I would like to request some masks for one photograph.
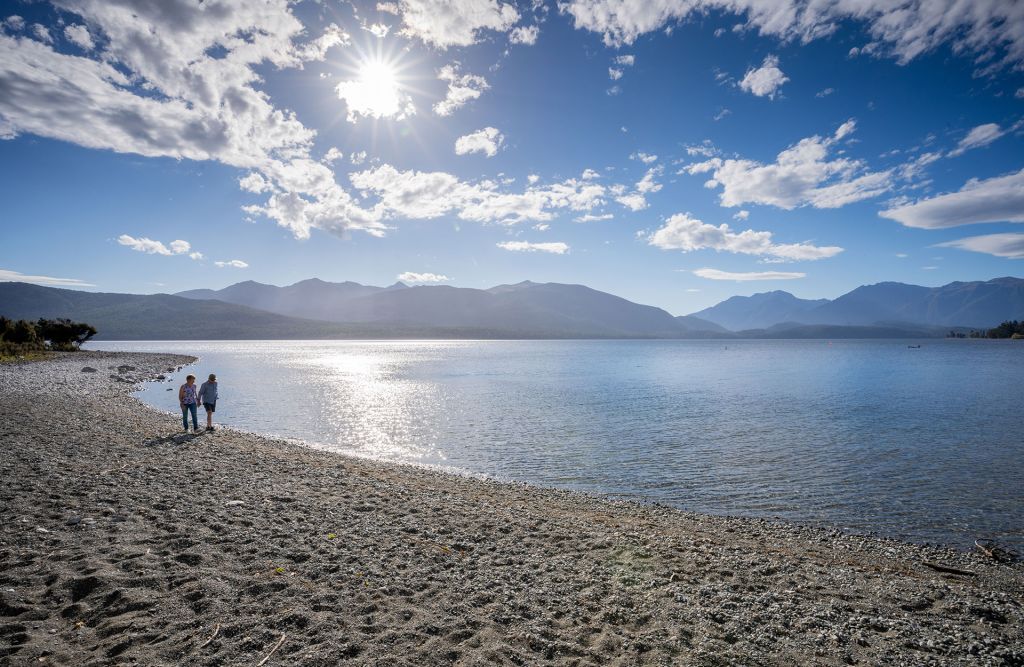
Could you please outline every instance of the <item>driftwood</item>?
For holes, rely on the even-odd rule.
[[[975,572],[950,567],[939,564],[923,561],[922,564],[927,567],[939,572],[964,576],[976,576]]]
[[[990,539],[980,538],[975,541],[975,545],[978,550],[998,563],[1012,563],[1018,560],[1018,555],[1000,546]]]
[[[210,644],[217,636],[219,632],[220,628],[219,622],[215,627],[213,634],[202,644],[197,648],[201,649],[204,648]]]
[[[256,667],[262,667],[270,658],[280,647],[283,643],[287,635],[283,633],[281,637],[271,651],[258,663],[257,663]]]

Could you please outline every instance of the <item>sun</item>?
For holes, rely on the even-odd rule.
[[[346,102],[350,121],[354,122],[360,116],[378,119],[389,118],[399,120],[416,113],[411,98],[402,85],[395,65],[380,56],[366,58],[359,63],[355,79],[340,83],[336,88],[337,95]]]

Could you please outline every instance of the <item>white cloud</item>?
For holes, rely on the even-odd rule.
[[[550,229],[550,225],[547,223],[536,223],[532,228],[537,231],[547,231]]]
[[[386,164],[364,171],[350,174],[351,183],[367,196],[378,198],[372,213],[382,219],[397,217],[413,219],[433,219],[453,212],[462,220],[514,224],[529,221],[550,221],[558,210],[589,211],[605,204],[606,188],[599,183],[575,178],[544,186],[532,185],[521,193],[502,192],[499,182],[484,180],[475,183],[462,181],[454,175],[443,172],[400,171]]]
[[[855,2],[806,2],[802,0],[662,0],[656,2],[626,2],[622,0],[566,0],[559,5],[560,10],[573,16],[576,28],[601,33],[607,46],[620,46],[633,43],[639,36],[688,19],[700,20],[709,13],[723,12],[740,17],[739,30],[749,30],[787,42],[805,43],[832,35],[844,21],[862,25],[870,40],[865,46],[869,53],[892,56],[904,64],[947,43],[955,54],[973,55],[980,64],[991,63],[990,67],[1017,65],[1024,59],[1024,14],[1016,2],[960,2],[953,0],[895,3],[890,0],[859,0]]]
[[[321,160],[323,163],[329,164],[343,159],[344,155],[342,151],[335,147],[331,147],[324,155]]]
[[[367,152],[364,150],[362,151],[357,151],[350,154],[350,160],[351,164],[355,165],[359,165],[363,164],[366,160],[368,156]]]
[[[4,27],[16,32],[24,29],[25,23],[23,17],[16,15],[12,15],[7,17],[4,21],[0,22],[0,27]]]
[[[690,156],[695,156],[699,155],[708,158],[718,155],[719,152],[710,139],[706,139],[699,144],[685,146],[686,153]]]
[[[390,67],[382,63],[371,63],[363,66],[357,79],[340,82],[335,88],[336,95],[347,104],[347,119],[354,124],[360,117],[401,120],[415,115],[416,109],[409,94],[404,91],[392,72]]]
[[[647,237],[648,243],[661,249],[688,252],[706,249],[767,257],[769,261],[787,261],[816,260],[831,257],[843,251],[841,247],[831,246],[819,247],[808,243],[780,244],[773,242],[771,232],[748,230],[736,233],[726,224],[716,226],[702,222],[686,213],[672,215],[663,226]]]
[[[620,66],[628,67],[629,66],[633,66],[635,63],[635,56],[630,54],[624,54],[614,58],[614,63]]]
[[[527,180],[530,185],[534,185],[535,184],[540,180],[540,176],[536,174],[530,174],[527,176]]]
[[[896,256],[898,258],[907,258],[908,256],[908,254],[904,253],[896,253],[895,257]]]
[[[391,26],[383,23],[375,23],[368,25],[362,25],[361,28],[366,31],[374,35],[380,39],[384,39],[387,35],[391,28]]]
[[[823,98],[829,96],[835,92],[834,88],[829,87],[822,90],[815,94],[815,98]]]
[[[196,260],[200,260],[204,259],[204,255],[200,252],[197,251],[189,253],[190,260],[191,259]]]
[[[40,41],[49,44],[53,42],[53,38],[47,28],[43,25],[38,23],[31,26],[32,34]]]
[[[506,242],[500,242],[496,244],[500,248],[511,251],[524,252],[540,252],[556,254],[566,254],[569,250],[569,246],[562,242],[544,242],[508,241]]]
[[[91,36],[86,26],[77,24],[66,26],[64,30],[64,35],[67,40],[75,44],[86,51],[91,51],[95,46]]]
[[[609,67],[608,71],[609,77],[612,81],[620,79],[623,75],[623,70]]]
[[[462,74],[459,70],[459,63],[453,63],[443,66],[438,72],[438,78],[448,83],[445,99],[435,104],[433,110],[438,116],[449,116],[456,110],[472,100],[479,98],[483,92],[490,88],[484,77],[471,74]]]
[[[1001,233],[977,236],[960,239],[938,244],[938,246],[955,248],[1007,258],[1016,259],[1024,259],[1024,233]]]
[[[20,282],[57,287],[93,287],[96,285],[74,278],[60,278],[47,276],[33,275],[29,275],[10,270],[0,269],[0,282]]]
[[[397,279],[402,282],[423,284],[426,283],[436,283],[445,282],[451,279],[445,275],[430,273],[404,272],[397,276]]]
[[[187,241],[181,240],[173,240],[169,245],[171,253],[176,254],[183,254],[187,253],[191,250],[191,246]]]
[[[773,55],[768,55],[760,67],[748,69],[744,77],[738,84],[741,89],[760,97],[767,96],[772,100],[781,86],[789,80],[779,67],[779,59]]]
[[[730,272],[709,268],[702,268],[692,271],[693,274],[706,279],[722,281],[734,281],[738,282],[749,281],[785,280],[800,279],[806,277],[806,273],[800,272],[781,272],[775,271],[753,272]]]
[[[245,262],[241,260],[233,259],[234,260],[220,261],[215,261],[214,264],[219,268],[237,268],[241,269],[248,268],[249,265]]]
[[[614,214],[608,213],[606,214],[585,214],[574,218],[575,222],[583,223],[601,221],[609,220],[614,218]]]
[[[967,135],[960,140],[957,147],[948,153],[948,157],[955,157],[961,155],[971,149],[987,146],[1006,134],[1007,130],[1002,129],[997,123],[987,123],[975,127],[970,130]],[[1010,129],[1010,131],[1015,130],[1019,123]]]
[[[643,152],[639,151],[631,154],[629,159],[641,161],[645,164],[649,164],[655,162],[658,158],[658,156],[654,154],[650,154]]]
[[[136,238],[126,234],[122,234],[117,239],[118,243],[133,250],[149,254],[157,254],[167,256],[189,253],[191,246],[187,241],[177,240],[170,242],[169,247],[162,242],[153,240],[146,237]]]
[[[663,167],[659,165],[648,169],[642,179],[636,183],[636,191],[641,194],[646,194],[658,192],[662,189],[662,184],[658,183],[653,179],[657,176],[660,176],[663,172]]]
[[[1024,170],[984,180],[971,179],[957,192],[943,194],[911,203],[904,204],[881,211],[878,215],[896,221],[908,227],[928,229],[939,229],[971,224],[994,222],[1024,222]]]
[[[1024,87],[1022,87],[1017,89],[1014,95],[1015,98],[1020,99],[1024,99]]]
[[[539,33],[539,28],[535,25],[529,26],[522,26],[514,28],[509,34],[509,40],[511,44],[534,45],[538,39]]]
[[[455,145],[455,153],[460,156],[475,152],[483,153],[488,157],[494,157],[504,142],[504,137],[499,130],[493,127],[487,127],[475,132],[457,138]]]
[[[639,193],[630,193],[621,195],[615,197],[615,200],[623,206],[634,212],[647,208],[648,204],[645,197]]]
[[[805,139],[779,153],[774,163],[764,164],[751,160],[714,158],[688,166],[684,170],[690,174],[713,172],[713,177],[704,184],[710,188],[722,188],[720,204],[727,207],[740,206],[747,203],[766,204],[788,210],[805,205],[821,208],[836,208],[884,193],[891,188],[892,171],[866,172],[864,162],[844,157],[829,158],[829,152],[839,140],[850,134],[856,126],[852,119],[840,126],[832,137],[813,136]]]
[[[600,178],[600,174],[594,170],[589,168],[585,168],[580,177],[584,180],[592,180]]]
[[[749,217],[749,211],[745,210],[741,210],[732,216],[735,220],[747,220]]]
[[[520,17],[514,5],[493,0],[400,0],[396,2],[379,4],[377,9],[390,11],[401,16],[403,22],[402,35],[419,39],[429,45],[444,49],[454,46],[468,46],[477,42],[480,31],[489,30],[505,32],[518,22]]]
[[[28,133],[98,149],[155,157],[218,162],[259,175],[263,183],[247,176],[242,182],[268,196],[265,202],[244,207],[247,213],[267,216],[300,238],[308,236],[313,226],[341,235],[357,229],[380,235],[385,227],[368,212],[361,209],[335,181],[330,168],[309,159],[315,132],[302,125],[291,111],[275,108],[267,94],[256,87],[263,82],[257,67],[302,67],[305,61],[323,58],[328,48],[344,42],[347,36],[334,24],[310,42],[287,0],[216,5],[216,12],[207,4],[191,2],[90,2],[70,0],[62,5],[71,22],[88,25],[91,36],[103,35],[103,41],[85,55],[67,55],[36,39],[0,34],[0,120],[0,136]]]

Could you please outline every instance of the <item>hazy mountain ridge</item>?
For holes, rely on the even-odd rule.
[[[749,297],[735,297],[693,314],[734,331],[745,329],[770,329],[781,324],[862,327],[887,327],[900,326],[905,328],[968,327],[983,329],[994,327],[1003,321],[1024,318],[1024,279],[1005,277],[987,281],[957,282],[933,288],[894,282],[885,282],[859,287],[833,300],[810,301],[798,298],[787,292],[780,291],[756,294]]]
[[[188,291],[177,296],[213,298],[264,309],[276,313],[334,322],[388,325],[485,328],[526,336],[554,336],[583,335],[605,337],[676,337],[723,331],[718,325],[692,317],[678,319],[660,308],[643,305],[581,285],[524,281],[516,284],[500,285],[485,290],[442,285],[405,287],[400,289],[365,286],[349,282],[341,283],[307,280],[283,288],[255,283],[241,283],[216,291]]]

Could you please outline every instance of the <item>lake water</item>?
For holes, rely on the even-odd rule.
[[[175,391],[188,371],[202,378],[215,371],[220,381],[219,422],[252,431],[300,439],[318,447],[373,458],[429,465],[552,486],[651,500],[690,510],[722,514],[773,517],[966,547],[983,535],[1022,550],[1024,546],[1024,344],[1010,341],[925,340],[917,350],[904,341],[256,341],[93,343],[91,349],[171,352],[197,355],[201,360],[165,383],[149,383],[138,396],[155,407],[179,413]]]

